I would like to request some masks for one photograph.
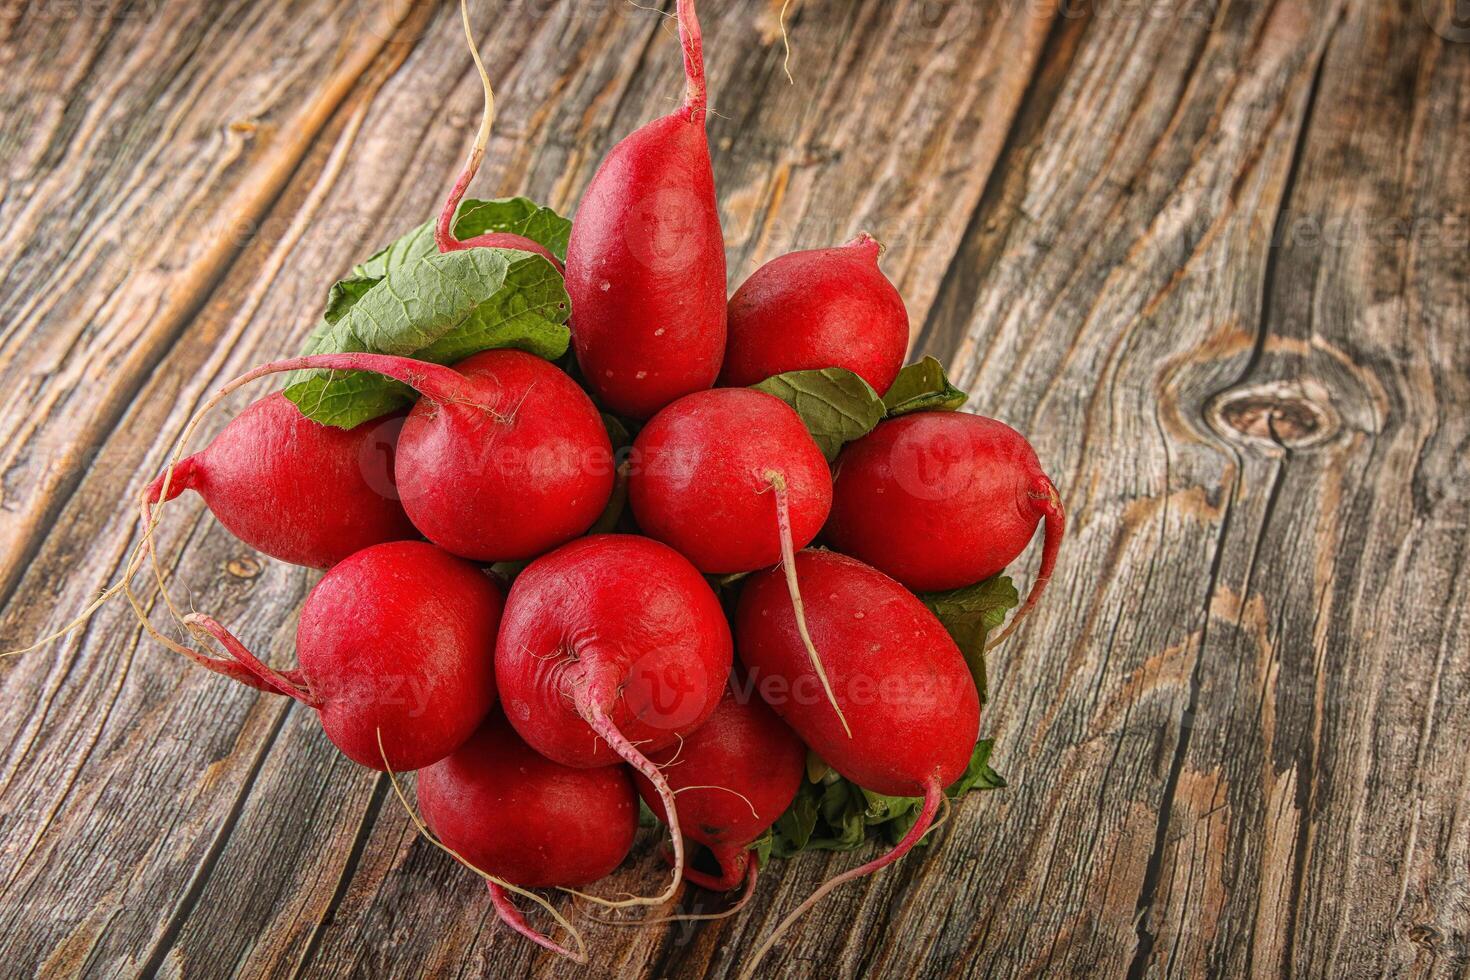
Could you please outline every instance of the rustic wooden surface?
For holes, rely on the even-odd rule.
[[[883,264],[907,297],[918,350],[947,359],[977,409],[1025,430],[1070,504],[1072,532],[1047,603],[993,663],[994,696],[983,723],[1010,789],[969,798],[933,850],[835,895],[776,950],[767,972],[803,976],[1455,976],[1470,969],[1470,579],[1466,575],[1470,430],[1470,24],[1454,0],[793,0],[787,12],[796,85],[787,84],[774,4],[705,2],[703,16],[715,113],[710,120],[733,285],[766,257],[869,230],[890,244]],[[477,124],[479,94],[451,7],[400,0],[103,0],[0,4],[0,647],[58,626],[117,575],[135,534],[126,500],[155,472],[201,398],[246,366],[297,348],[330,282],[356,258],[435,211]],[[663,931],[588,927],[599,954],[589,970],[551,960],[497,928],[478,883],[416,837],[384,780],[337,757],[309,713],[198,671],[150,643],[117,604],[63,643],[0,665],[0,957],[5,975],[733,976],[739,953],[852,854],[779,865],[741,918]],[[525,193],[568,211],[611,143],[670,106],[680,90],[677,51],[665,18],[620,0],[482,0],[471,5],[500,92],[500,124],[476,194]],[[296,609],[315,575],[248,555],[192,499],[169,510],[161,545],[181,593],[287,663]],[[645,888],[659,871],[646,843],[616,886]]]

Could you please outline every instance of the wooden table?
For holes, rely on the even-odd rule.
[[[836,894],[767,962],[773,976],[1446,976],[1470,970],[1470,574],[1470,242],[1470,28],[1451,0],[799,0],[788,8],[794,85],[786,82],[774,4],[706,1],[703,12],[714,109],[710,124],[733,286],[765,258],[869,230],[889,244],[883,265],[907,298],[918,351],[946,359],[975,408],[1027,432],[1072,512],[1059,578],[1035,619],[993,660],[994,698],[982,723],[1010,788],[969,798],[933,850]],[[355,260],[436,210],[474,132],[481,97],[452,7],[347,0],[7,4],[0,14],[0,324],[0,645],[10,647],[63,623],[117,575],[135,539],[131,500],[207,393],[248,366],[297,349],[331,282]],[[125,605],[113,603],[64,643],[4,663],[0,790],[0,973],[584,976],[498,929],[478,882],[417,837],[384,779],[337,756],[309,712],[193,669],[145,638]],[[478,195],[525,193],[569,213],[608,146],[673,103],[682,87],[669,21],[621,1],[483,0],[472,5],[502,111]],[[193,501],[171,509],[160,538],[179,596],[237,626],[248,644],[289,663],[295,612],[316,574],[254,557]],[[744,916],[699,928],[623,930],[591,924],[596,976],[732,976],[738,956],[821,880],[859,860],[848,854],[779,865]],[[612,888],[645,889],[661,871],[648,843]]]

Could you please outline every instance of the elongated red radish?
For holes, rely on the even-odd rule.
[[[484,93],[484,103],[479,130],[464,167],[442,209],[436,227],[435,244],[441,253],[479,247],[494,247],[533,252],[547,258],[559,272],[564,272],[564,264],[548,248],[529,238],[508,232],[488,232],[463,241],[456,238],[453,229],[455,215],[466,191],[483,161],[495,117],[494,91],[470,27],[466,0],[461,0],[461,17],[465,35]]]
[[[347,756],[364,767],[414,770],[441,760],[470,738],[495,702],[494,649],[504,601],[499,586],[473,565],[425,542],[392,542],[367,548],[332,567],[307,596],[295,638],[300,671],[286,676],[266,666],[215,620],[200,614],[187,615],[184,622],[216,639],[231,657],[269,687],[317,711],[326,736]]]
[[[883,422],[870,434],[845,446],[835,465],[834,503],[826,534],[832,546],[874,566],[917,592],[930,592],[963,587],[999,573],[1023,553],[1043,518],[1046,525],[1040,569],[1023,606],[991,646],[1002,641],[1038,602],[1053,572],[1066,524],[1061,500],[1028,442],[1011,427],[990,418],[954,412],[920,412]]]
[[[840,774],[860,786],[882,794],[925,798],[920,817],[908,835],[886,855],[830,882],[786,919],[760,948],[756,960],[801,912],[842,882],[881,869],[905,854],[926,833],[946,786],[958,779],[968,765],[978,734],[979,698],[963,656],[935,615],[898,582],[852,558],[831,552],[803,551],[794,563],[808,593],[822,598],[806,612],[811,635],[821,649],[837,696],[852,727],[846,734],[820,702],[820,688],[804,648],[790,599],[779,574],[772,570],[752,576],[744,586],[735,617],[737,649],[756,689],[809,746]]]
[[[587,885],[610,874],[627,856],[637,831],[638,805],[629,770],[623,766],[572,768],[549,760],[526,745],[499,711],[493,711],[474,735],[448,757],[420,771],[417,781],[418,805],[426,823],[437,838],[480,871],[526,888],[573,887]],[[487,881],[497,915],[512,929],[549,950],[573,958],[577,956],[529,927],[500,883]]]
[[[738,288],[728,303],[728,343],[719,380],[720,385],[748,386],[788,371],[841,367],[859,374],[881,395],[887,392],[902,366],[909,339],[909,316],[897,290],[878,268],[879,244],[865,233],[839,247],[793,252],[778,257],[761,266]]]
[[[674,547],[704,573],[723,574],[755,571],[785,559],[789,570],[791,554],[810,543],[824,524],[831,504],[831,475],[826,460],[803,421],[790,405],[764,392],[741,388],[701,391],[680,398],[657,413],[635,440],[629,483],[629,502],[641,531]],[[795,575],[787,577],[794,603],[801,609],[801,596]],[[819,651],[812,646],[807,651],[825,686]],[[842,711],[828,694],[835,711]]]
[[[172,471],[165,496],[162,475],[151,484],[145,494],[150,505],[173,499],[188,489],[198,493],[215,516],[235,537],[264,554],[290,563],[325,569],[367,545],[419,536],[399,503],[393,472],[393,456],[402,415],[380,418],[346,430],[323,425],[308,419],[279,392],[251,404],[216,436],[208,447],[182,460]]]
[[[652,899],[635,899],[627,904],[658,904],[672,897],[683,874],[684,851],[672,789],[645,753],[668,747],[697,729],[715,710],[729,674],[732,657],[731,635],[723,610],[712,589],[689,562],[662,543],[632,535],[596,535],[576,540],[530,563],[513,582],[501,627],[495,669],[506,715],[521,737],[542,755],[567,766],[592,767],[627,762],[655,786],[673,820],[674,876],[666,891]]]
[[[729,686],[711,717],[677,746],[647,753],[664,775],[679,801],[679,826],[685,836],[709,847],[722,873],[716,878],[688,868],[684,876],[700,887],[727,892],[756,877],[757,867],[749,848],[782,814],[794,799],[805,773],[806,748],[794,732],[752,692],[741,698]],[[634,776],[638,791],[658,819],[667,821],[662,802],[652,784],[640,774]]]
[[[566,283],[573,310],[572,339],[585,382],[614,413],[644,420],[678,397],[713,385],[726,347],[725,258],[705,126],[706,94],[701,35],[693,0],[678,0],[677,13],[688,86],[682,108],[637,130],[611,149],[587,188],[573,220],[566,265]]]

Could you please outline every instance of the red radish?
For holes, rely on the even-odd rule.
[[[729,627],[718,598],[693,565],[664,544],[633,535],[596,535],[576,540],[536,560],[520,573],[511,589],[497,647],[496,676],[507,718],[535,750],[561,764],[580,767],[606,766],[625,760],[651,781],[677,825],[677,806],[666,781],[645,753],[668,747],[697,729],[716,708],[729,674],[733,651]],[[671,897],[684,871],[682,834],[672,831],[675,860],[674,881],[652,904]]]
[[[573,768],[548,760],[527,746],[497,710],[467,742],[449,756],[420,772],[417,782],[418,803],[426,823],[440,841],[468,863],[488,875],[525,888],[584,886],[611,873],[629,853],[639,821],[637,800],[627,767]],[[532,929],[513,905],[504,887],[495,881],[487,881],[498,916],[515,931],[550,950],[576,959],[576,955]]]
[[[790,533],[796,550],[807,546],[822,528],[831,506],[831,473],[824,456],[795,410],[777,397],[750,388],[714,389],[686,395],[660,411],[636,437],[628,499],[641,531],[675,548],[704,573],[721,574],[753,571],[776,564],[783,555],[777,517],[782,508],[789,514]]]
[[[495,702],[494,649],[504,601],[499,587],[473,565],[424,542],[392,542],[369,547],[335,565],[312,590],[304,606],[295,639],[300,670],[282,674],[265,665],[217,622],[199,613],[184,617],[185,623],[210,635],[266,688],[293,698],[317,711],[327,737],[351,760],[371,768],[401,771],[421,768],[445,758],[473,734]]]
[[[909,339],[909,316],[897,290],[878,268],[879,244],[865,233],[840,247],[794,252],[775,258],[755,271],[732,295],[728,309],[728,342],[719,384],[746,387],[787,371],[842,367],[860,375],[881,395],[887,392],[902,366]]]
[[[149,506],[194,490],[232,535],[264,554],[290,563],[325,569],[368,545],[419,537],[399,502],[393,475],[393,455],[401,416],[388,416],[345,430],[310,421],[279,392],[253,403],[229,423],[205,449],[180,461],[168,477],[157,478],[144,493]]]
[[[484,102],[480,127],[467,160],[440,214],[436,227],[435,242],[440,253],[479,247],[503,248],[540,254],[549,260],[559,272],[564,272],[564,265],[549,249],[528,237],[506,232],[488,232],[463,241],[454,237],[453,228],[455,214],[468,187],[483,162],[494,120],[495,108],[493,88],[470,29],[466,0],[461,0],[461,17],[467,42],[484,91]]]
[[[1003,639],[1038,601],[1052,573],[1066,524],[1061,501],[1028,442],[1011,427],[990,418],[951,412],[919,412],[884,422],[868,435],[847,445],[837,460],[833,509],[826,535],[835,548],[871,564],[918,593],[963,587],[999,573],[1024,551],[1043,517],[1046,523],[1041,567],[1024,605],[993,644]]]
[[[682,395],[710,387],[718,375],[725,345],[726,289],[725,258],[705,127],[706,97],[701,37],[693,0],[678,0],[677,11],[687,82],[684,105],[674,113],[640,128],[612,149],[589,184],[573,220],[566,265],[566,283],[573,311],[572,339],[584,379],[612,412],[643,420]]]
[[[598,411],[577,384],[551,363],[522,351],[499,349],[473,355],[452,368],[397,356],[363,353],[325,354],[295,357],[265,364],[228,383],[203,407],[196,420],[236,388],[261,377],[300,369],[365,370],[404,382],[422,395],[402,427],[394,467],[403,507],[419,531],[440,546],[460,556],[486,562],[518,560],[538,555],[586,531],[602,512],[612,492],[615,474],[610,441]]]
[[[813,710],[820,689],[804,648],[793,609],[779,573],[770,570],[752,577],[743,588],[735,618],[738,653],[758,691],[811,749],[843,776],[877,794],[924,797],[920,816],[908,834],[888,854],[830,880],[782,922],[756,955],[756,961],[795,918],[841,883],[883,868],[908,852],[930,827],[945,787],[963,775],[978,737],[979,699],[964,657],[937,618],[913,594],[880,572],[852,558],[831,552],[803,551],[795,562],[808,594],[823,598],[807,612],[811,636],[825,652],[824,659],[852,730],[848,736],[827,710]]]
[[[613,488],[615,468],[607,430],[591,401],[570,377],[543,358],[515,350],[488,350],[455,365],[466,384],[447,398],[434,398],[430,386],[418,388],[425,394],[403,425],[396,468],[404,507],[416,526],[433,542],[458,555],[482,561],[506,561],[532,558],[585,532],[604,510]]]
[[[707,889],[729,891],[745,882],[747,893],[753,890],[758,868],[750,854],[749,845],[768,829],[791,804],[804,778],[806,749],[795,733],[756,696],[741,699],[728,687],[713,715],[678,746],[647,754],[659,766],[680,802],[679,821],[681,832],[710,849],[722,872],[716,879],[689,868],[684,875],[692,882]],[[665,819],[662,803],[651,783],[639,774],[635,779],[639,793],[659,819]]]
[[[775,396],[749,389],[718,389],[688,394],[661,410],[640,433],[634,445],[634,466],[629,477],[629,502],[641,531],[676,548],[702,572],[716,574],[748,572],[772,565],[784,557],[789,571],[795,550],[807,546],[821,528],[831,504],[831,475],[824,456],[796,411]],[[801,608],[798,584],[793,574],[787,578],[794,602]],[[816,648],[807,648],[820,677],[825,678]]]

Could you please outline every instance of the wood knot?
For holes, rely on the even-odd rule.
[[[234,577],[247,580],[257,577],[263,571],[263,565],[258,559],[249,556],[235,557],[228,561],[225,567],[227,572]]]
[[[1207,410],[1207,420],[1224,436],[1234,438],[1241,437],[1297,450],[1315,446],[1331,439],[1340,430],[1340,421],[1325,388],[1313,380],[1286,382],[1270,382],[1229,390],[1215,397]]]

